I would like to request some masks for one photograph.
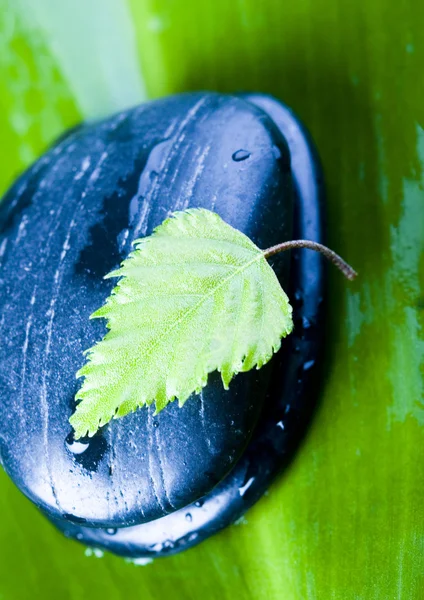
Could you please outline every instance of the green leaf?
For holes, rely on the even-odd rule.
[[[193,392],[199,392],[207,383],[208,373],[219,370],[226,390],[234,374],[263,366],[280,347],[281,339],[292,331],[291,306],[264,254],[249,238],[226,223],[216,214],[204,209],[195,209],[176,213],[157,228],[151,236],[135,242],[136,249],[122,264],[121,268],[106,276],[121,278],[104,306],[93,314],[91,318],[107,318],[109,330],[102,341],[88,351],[88,363],[76,374],[85,380],[76,397],[80,402],[70,420],[77,438],[92,434],[114,417],[121,417],[145,405],[156,403],[156,413],[177,398],[181,407]]]
[[[282,99],[302,117],[317,143],[327,177],[328,242],[356,265],[361,274],[357,287],[346,286],[337,273],[329,269],[329,309],[326,324],[326,352],[328,368],[324,372],[321,401],[312,428],[290,469],[247,515],[248,524],[230,528],[191,550],[139,568],[107,553],[103,559],[87,558],[79,545],[61,536],[17,489],[5,473],[0,471],[1,548],[0,596],[12,600],[27,598],[29,589],[41,589],[45,599],[82,600],[89,592],[91,600],[186,598],[219,599],[350,600],[422,600],[424,557],[423,461],[417,460],[417,449],[424,447],[423,388],[424,284],[422,250],[422,189],[424,185],[424,118],[422,65],[424,60],[423,5],[415,0],[359,2],[333,0],[286,2],[247,0],[239,1],[109,0],[97,3],[103,10],[74,10],[73,15],[93,28],[79,37],[94,42],[90,56],[98,58],[97,70],[78,61],[58,36],[54,44],[39,44],[20,24],[31,1],[1,0],[0,17],[4,22],[0,61],[0,131],[3,149],[0,185],[3,189],[28,162],[28,143],[35,154],[76,117],[66,92],[56,103],[57,89],[69,86],[71,98],[90,74],[96,73],[96,84],[89,91],[109,104],[122,93],[120,80],[108,95],[98,92],[97,73],[107,73],[101,50],[115,40],[136,44],[150,97],[195,89],[230,91],[245,89],[268,92]],[[132,32],[123,31],[114,11],[113,27],[103,27],[100,16],[116,7],[132,9]],[[75,62],[75,86],[64,80],[59,55]],[[49,1],[50,8],[68,24],[71,3]],[[41,58],[40,77],[29,83],[26,75]],[[29,112],[34,116],[26,134],[16,127]],[[44,61],[50,56],[60,67],[50,75]],[[45,116],[52,110],[51,126],[45,127]],[[14,55],[9,69],[3,66]]]

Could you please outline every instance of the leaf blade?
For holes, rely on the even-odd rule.
[[[287,297],[262,252],[249,238],[226,223],[216,214],[204,209],[194,209],[174,214],[155,230],[151,236],[135,242],[135,249],[116,271],[109,275],[121,278],[104,305],[91,316],[107,319],[108,331],[103,339],[87,352],[88,361],[76,375],[85,379],[76,397],[79,402],[70,420],[77,438],[95,433],[98,428],[114,418],[155,402],[157,413],[177,397],[181,406],[192,393],[200,391],[206,384],[209,373],[218,369],[226,390],[236,373],[262,367],[280,346],[281,339],[292,331],[291,308]]]

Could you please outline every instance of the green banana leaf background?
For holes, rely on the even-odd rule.
[[[328,242],[361,273],[355,284],[348,284],[332,269],[329,278],[329,311],[326,335],[326,363],[321,402],[310,431],[290,467],[241,522],[188,552],[141,566],[84,547],[61,536],[18,491],[4,473],[0,473],[0,600],[23,600],[27,598],[111,600],[151,599],[416,600],[424,598],[424,257],[424,3],[415,0],[57,0],[0,0],[0,192],[65,129],[81,120],[96,118],[147,99],[187,90],[208,89],[227,91],[253,90],[271,93],[291,105],[310,129],[321,154],[328,188]]]

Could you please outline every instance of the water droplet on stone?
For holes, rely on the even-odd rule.
[[[159,542],[155,544],[154,544],[149,547],[150,550],[154,552],[159,552],[163,549],[163,545]]]
[[[103,436],[100,432],[92,438],[80,438],[79,440],[75,440],[72,432],[65,438],[65,445],[67,449],[73,456],[75,461],[81,465],[85,469],[92,471],[96,471],[99,464],[108,448],[108,444]]]
[[[188,512],[185,516],[186,521],[191,522],[192,522],[193,519],[191,514],[189,513]]]
[[[111,536],[115,535],[117,532],[117,528],[107,528],[106,531],[107,534]]]
[[[314,366],[315,362],[314,360],[310,360],[306,362],[305,362],[303,366],[303,370],[306,371],[310,369]]]
[[[280,421],[276,424],[277,426],[278,427],[283,430],[285,429],[284,422],[282,421]]]
[[[72,435],[70,440],[68,435],[68,437],[66,441],[66,445],[68,449],[71,453],[75,455],[79,455],[81,454],[87,450],[89,446],[89,442],[83,442],[78,440],[74,440]]]
[[[301,306],[303,303],[303,295],[300,289],[296,290],[294,294],[294,298],[296,302],[297,306]]]
[[[243,486],[239,487],[239,495],[243,497],[246,492],[251,486],[253,483],[255,478],[253,477],[251,477]]]
[[[199,500],[195,502],[195,506],[200,508],[201,507],[203,506],[204,502],[205,501]]]
[[[252,155],[249,151],[242,149],[240,149],[233,153],[232,158],[235,162],[239,162],[243,161],[247,159]]]
[[[309,329],[311,326],[312,325],[308,318],[304,316],[303,318],[302,316],[302,324],[304,329]]]
[[[171,540],[167,540],[163,543],[162,548],[164,550],[170,550],[174,548],[175,547],[175,543]]]

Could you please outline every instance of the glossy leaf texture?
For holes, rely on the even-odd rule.
[[[383,1],[309,0],[287,3],[265,0],[198,2],[191,0],[116,0],[114,6],[125,11],[131,26],[128,32],[118,18],[112,20],[118,29],[103,30],[84,8],[76,12],[85,27],[82,40],[134,39],[138,49],[139,68],[150,96],[202,88],[232,91],[251,89],[272,93],[293,107],[310,129],[322,156],[328,189],[328,242],[359,270],[359,280],[348,287],[337,273],[329,271],[329,300],[326,367],[323,377],[320,407],[308,437],[288,470],[246,517],[245,522],[226,531],[189,552],[142,567],[125,563],[114,557],[85,557],[83,548],[60,537],[2,474],[0,501],[3,524],[1,530],[0,594],[9,600],[25,598],[29,589],[41,590],[45,598],[188,598],[318,600],[420,600],[424,586],[424,509],[422,501],[424,476],[423,333],[424,146],[423,5],[415,0],[393,3]],[[2,186],[29,161],[27,142],[35,154],[67,124],[75,121],[78,114],[94,115],[86,103],[83,111],[63,62],[76,57],[59,34],[52,44],[51,34],[70,23],[64,0],[55,3],[41,0],[36,5],[52,7],[49,35],[36,26],[43,50],[25,28],[12,35],[2,33],[10,68],[4,66],[5,52],[1,51],[1,126],[3,162]],[[23,107],[14,86],[17,76],[15,61],[30,70],[42,54],[55,66],[54,84],[32,79],[39,95],[28,95]],[[13,13],[17,29],[28,13],[12,0],[1,0],[2,31],[10,32],[9,14]],[[39,137],[41,105],[61,118],[47,125],[44,138]],[[28,130],[9,117],[16,106],[18,115],[36,114]],[[99,112],[122,103],[102,94],[104,103]],[[95,45],[87,55],[100,66],[100,52]],[[63,91],[63,101],[54,102],[56,85]],[[77,83],[85,67],[80,66],[73,71]],[[127,54],[135,61],[135,49]]]
[[[175,213],[155,229],[152,235],[135,241],[135,249],[117,270],[106,276],[121,278],[105,303],[91,318],[107,318],[108,333],[87,352],[87,362],[76,375],[85,379],[75,398],[80,402],[70,420],[77,439],[94,433],[113,418],[121,418],[141,407],[155,404],[156,414],[177,398],[181,407],[192,393],[199,393],[207,384],[208,374],[219,370],[225,390],[236,374],[264,366],[281,347],[281,339],[289,334],[293,327],[291,306],[264,254],[248,237],[225,222],[215,213],[205,209],[193,209]]]

